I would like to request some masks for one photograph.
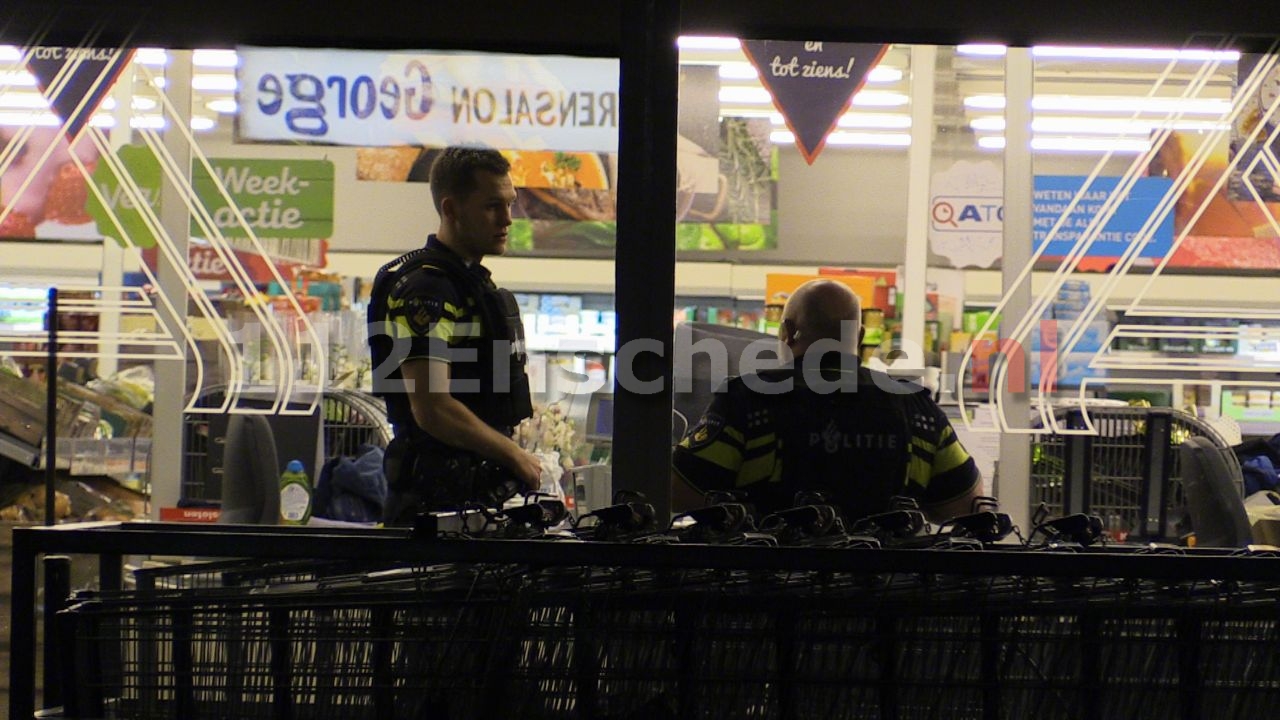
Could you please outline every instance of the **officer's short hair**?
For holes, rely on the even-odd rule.
[[[433,200],[436,210],[440,213],[443,198],[449,196],[464,198],[477,188],[475,171],[479,170],[498,175],[507,175],[511,168],[510,162],[495,149],[470,146],[451,146],[444,149],[433,162],[430,173],[429,180]]]

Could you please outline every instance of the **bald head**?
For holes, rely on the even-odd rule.
[[[859,298],[849,287],[837,281],[820,279],[806,282],[794,291],[784,306],[779,333],[779,340],[790,349],[794,356],[799,357],[814,343],[821,340],[838,342],[840,351],[856,354],[861,337],[860,319],[861,311]]]

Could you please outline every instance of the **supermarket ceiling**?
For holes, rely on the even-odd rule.
[[[222,0],[218,2],[181,2],[173,0],[123,0],[116,2],[6,0],[0,14],[0,42],[77,45],[92,37],[95,45],[120,44],[195,48],[253,44],[379,48],[426,47],[618,56],[625,2],[593,0],[472,0],[450,3],[390,0],[372,3],[331,0],[273,3],[256,0]],[[1135,0],[965,0],[908,0],[865,2],[843,0],[683,0],[680,33],[783,39],[807,39],[952,44],[983,42],[1024,45],[1089,41],[1093,43],[1181,46],[1204,36],[1230,36],[1237,49],[1264,50],[1280,32],[1280,17],[1273,3],[1252,0],[1224,3]],[[661,0],[625,0],[639,5],[662,5]]]

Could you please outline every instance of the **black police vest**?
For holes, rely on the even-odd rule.
[[[477,300],[483,324],[483,333],[475,360],[451,361],[450,380],[478,382],[479,392],[458,393],[454,396],[487,424],[496,428],[511,428],[532,414],[523,328],[516,299],[509,291],[498,288],[470,269],[449,250],[429,246],[406,253],[380,268],[375,278],[368,306],[369,343],[374,375],[373,394],[385,400],[389,419],[399,434],[409,427],[414,438],[424,434],[413,419],[408,397],[404,390],[399,362],[393,359],[394,343],[385,326],[389,296],[397,280],[415,270],[428,267],[442,269],[462,298]],[[495,352],[503,349],[507,357],[499,358]]]

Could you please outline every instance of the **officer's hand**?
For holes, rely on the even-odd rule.
[[[540,487],[542,468],[540,460],[531,453],[521,450],[518,454],[515,464],[510,468],[514,475],[526,485],[529,490],[536,491]]]

